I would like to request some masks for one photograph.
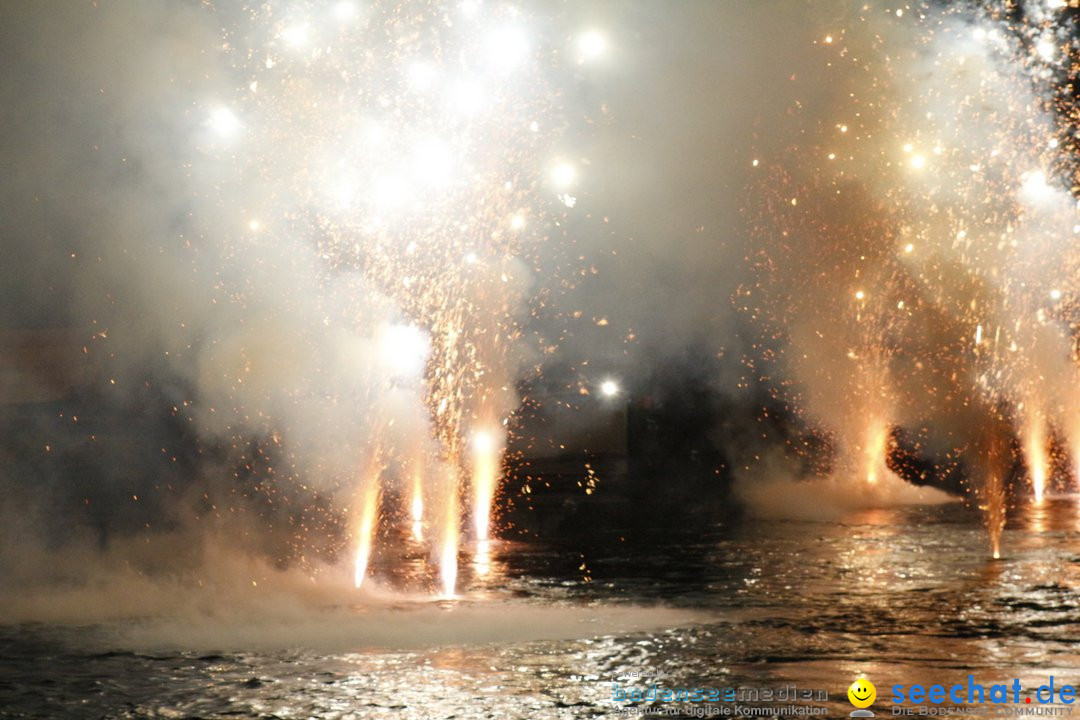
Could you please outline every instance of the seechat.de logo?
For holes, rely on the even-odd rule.
[[[847,692],[849,701],[857,709],[850,713],[850,717],[863,718],[874,717],[874,713],[866,708],[873,704],[876,698],[876,688],[869,680],[864,677],[860,677],[853,682],[849,687]]]

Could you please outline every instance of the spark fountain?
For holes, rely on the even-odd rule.
[[[410,514],[412,525],[412,535],[414,540],[418,542],[423,542],[424,501],[423,497],[424,485],[422,472],[418,463],[414,462],[414,466],[411,473],[412,477],[411,491]]]
[[[499,458],[500,450],[497,445],[494,433],[487,430],[481,430],[473,434],[473,469],[472,473],[473,495],[472,510],[475,536],[478,542],[485,542],[489,540],[490,532],[490,513],[495,494],[500,468]]]
[[[354,583],[357,588],[361,587],[365,578],[374,542],[374,537],[379,498],[378,487],[378,475],[367,479],[361,497],[356,530],[357,544],[354,563]]]
[[[455,594],[458,570],[458,549],[460,529],[460,513],[458,497],[459,485],[456,471],[447,471],[446,485],[443,495],[443,509],[442,526],[439,539],[441,547],[438,554],[439,570],[443,598],[453,598]]]
[[[1041,503],[1046,493],[1046,487],[1049,465],[1047,451],[1047,441],[1045,423],[1042,414],[1035,410],[1027,417],[1023,434],[1024,444],[1024,452],[1029,471],[1032,493],[1035,503]]]
[[[222,49],[239,80],[236,90],[206,103],[204,151],[226,185],[245,198],[232,244],[238,247],[289,236],[309,217],[319,230],[314,241],[325,285],[358,276],[386,319],[376,337],[389,386],[388,404],[409,393],[421,396],[427,418],[394,419],[394,411],[372,419],[383,443],[364,461],[352,514],[355,586],[363,585],[378,534],[382,490],[403,473],[413,540],[423,543],[425,519],[434,526],[430,538],[444,596],[454,596],[463,512],[468,511],[480,553],[487,553],[505,435],[502,422],[514,408],[515,358],[509,343],[519,336],[534,242],[577,201],[570,193],[581,177],[573,157],[559,150],[559,87],[602,59],[609,46],[603,32],[589,27],[568,40],[545,36],[523,8],[421,1],[381,5],[272,3],[221,17],[229,29]],[[325,309],[325,321],[357,327],[371,320],[345,307]]]
[[[999,417],[996,422],[989,422],[983,429],[976,448],[980,461],[977,466],[985,479],[984,483],[979,491],[990,543],[991,554],[994,559],[1001,559],[1001,536],[1006,524],[1006,506],[1005,477],[1009,463],[1010,453],[1006,443],[1007,429]]]
[[[880,422],[871,421],[865,439],[862,449],[865,461],[865,476],[868,484],[873,485],[887,472],[886,461],[888,450],[888,426]]]
[[[1064,282],[1075,262],[1075,239],[1080,231],[1074,167],[1060,151],[1075,144],[1076,107],[1052,90],[1053,79],[1076,72],[1077,37],[1063,3],[1033,3],[1014,15],[995,2],[978,9],[921,7],[916,16],[867,6],[862,22],[882,22],[916,48],[911,58],[885,57],[880,40],[849,29],[822,36],[822,73],[844,79],[843,94],[830,118],[808,117],[799,131],[805,139],[782,157],[768,158],[764,148],[751,164],[761,179],[753,184],[745,213],[760,245],[758,282],[743,288],[739,302],[769,338],[783,338],[780,349],[765,360],[788,381],[776,395],[831,432],[839,452],[850,457],[838,465],[875,483],[885,462],[881,417],[896,425],[938,427],[949,454],[966,457],[971,487],[985,512],[993,556],[999,556],[1011,480],[1012,436],[1028,470],[1031,501],[1042,504],[1051,484],[1050,437],[1065,431],[1072,454],[1078,453],[1070,411],[1046,401],[1048,387],[1063,397],[1076,396],[1075,350],[1076,324],[1062,309]],[[866,429],[850,428],[851,416],[871,418]],[[1005,417],[1016,433],[1003,430],[989,415]],[[798,125],[803,113],[796,105],[791,113]],[[989,422],[994,431],[971,430]]]

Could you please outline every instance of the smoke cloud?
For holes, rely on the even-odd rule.
[[[503,425],[517,405],[516,381],[560,363],[641,391],[659,366],[702,382],[756,427],[764,403],[787,414],[793,426],[828,437],[830,484],[868,480],[878,503],[910,497],[886,461],[897,427],[916,433],[927,456],[970,451],[1001,421],[1048,447],[1053,432],[1080,443],[1080,425],[1068,415],[1077,387],[1069,313],[1076,211],[1057,158],[1065,148],[1045,83],[1063,61],[1025,26],[1009,27],[979,8],[909,10],[816,3],[610,2],[523,6],[527,29],[603,27],[609,51],[594,65],[570,62],[568,89],[553,90],[561,45],[531,40],[535,65],[517,92],[502,89],[512,52],[484,80],[435,77],[418,58],[470,57],[471,45],[399,33],[386,8],[364,8],[354,22],[380,30],[361,77],[308,71],[331,45],[329,19],[300,23],[285,6],[249,19],[224,7],[163,2],[50,5],[7,3],[0,10],[4,160],[0,197],[5,268],[0,287],[5,413],[22,430],[3,442],[1,572],[25,586],[177,571],[188,582],[213,565],[340,562],[340,538],[373,457],[385,458],[386,476],[403,482],[410,457],[422,457],[427,476],[448,475],[476,429]],[[742,432],[725,449],[747,502],[760,507],[804,474],[806,443]],[[141,556],[127,542],[148,532],[156,549]],[[391,108],[380,125],[372,108]],[[73,562],[53,563],[60,547]],[[551,172],[561,157],[573,170]],[[500,112],[475,112],[487,100]]]

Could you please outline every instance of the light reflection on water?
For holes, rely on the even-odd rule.
[[[971,674],[986,685],[1019,677],[1026,688],[1035,688],[1053,675],[1060,684],[1080,682],[1080,557],[1075,546],[1080,515],[1075,498],[1049,498],[1040,505],[1016,508],[1003,537],[1003,560],[989,560],[985,532],[978,514],[959,505],[868,511],[840,523],[740,521],[671,533],[639,533],[635,542],[591,542],[587,548],[499,542],[487,547],[489,557],[472,571],[463,563],[463,582],[471,587],[471,606],[496,618],[512,602],[541,607],[673,606],[701,611],[704,621],[679,627],[558,640],[510,641],[397,650],[357,647],[351,652],[323,652],[307,649],[211,654],[163,649],[130,651],[118,645],[111,628],[18,627],[0,630],[0,717],[75,717],[566,718],[611,716],[610,678],[627,672],[661,671],[667,686],[716,686],[828,688],[831,716],[847,716],[846,688],[856,674],[865,673],[878,685],[878,713],[889,715],[889,688],[893,683],[953,684]],[[453,624],[456,607],[450,602],[444,609]],[[591,581],[583,581],[582,564],[587,565]]]

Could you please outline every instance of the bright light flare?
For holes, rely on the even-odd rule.
[[[213,109],[207,121],[210,128],[219,135],[226,138],[234,136],[240,130],[241,126],[239,119],[233,111],[227,107],[222,106]]]
[[[598,31],[590,29],[582,33],[577,40],[577,45],[580,61],[585,62],[596,59],[604,55],[608,47],[607,37]]]
[[[601,382],[600,387],[601,394],[605,397],[610,398],[614,397],[620,393],[620,385],[614,379],[607,379]]]
[[[1041,171],[1030,171],[1022,175],[1021,180],[1021,188],[1020,193],[1022,198],[1030,203],[1035,204],[1044,203],[1052,199],[1054,193],[1054,189],[1047,181],[1046,175]]]
[[[416,61],[411,63],[408,69],[407,74],[409,85],[415,90],[423,92],[432,89],[434,86],[439,73],[436,68],[432,63],[425,61]]]
[[[568,162],[564,161],[559,161],[551,168],[550,177],[556,188],[563,190],[568,188],[574,184],[577,176],[576,168]]]
[[[384,327],[378,338],[379,353],[383,363],[397,376],[418,377],[424,369],[430,349],[427,335],[416,326],[405,324],[395,324]]]
[[[310,26],[306,23],[299,23],[287,27],[280,32],[280,37],[283,42],[290,47],[298,49],[307,46],[310,40]]]
[[[1043,38],[1038,41],[1035,47],[1037,55],[1044,61],[1049,62],[1053,61],[1055,57],[1057,49],[1052,40],[1047,38]]]
[[[485,98],[484,87],[476,80],[462,80],[451,87],[448,94],[448,101],[453,111],[462,116],[470,116],[476,114],[483,106]]]
[[[484,431],[477,431],[473,437],[473,448],[478,453],[487,453],[492,451],[495,447],[495,443],[491,433]]]
[[[392,211],[399,210],[406,206],[411,198],[411,189],[409,184],[402,175],[393,174],[376,179],[370,198],[371,203],[378,209],[384,211]]]
[[[453,174],[454,158],[449,146],[444,142],[436,138],[428,138],[418,142],[413,149],[412,156],[413,172],[420,181],[429,187],[444,187],[449,184]]]
[[[358,13],[356,4],[350,0],[342,0],[334,5],[333,10],[333,14],[336,20],[340,22],[347,22],[354,19]]]
[[[488,37],[487,46],[487,57],[492,66],[498,70],[504,72],[510,71],[524,60],[528,55],[530,50],[526,35],[521,28],[514,26],[505,26],[493,30]]]

